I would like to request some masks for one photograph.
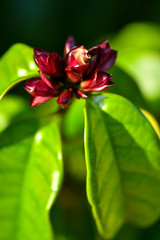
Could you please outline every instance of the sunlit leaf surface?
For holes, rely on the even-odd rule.
[[[20,44],[20,43],[12,46],[0,59],[0,98],[13,86],[19,82],[23,80],[37,76],[39,76],[38,72],[38,68],[35,63],[33,57],[33,49],[27,46],[28,45]]]
[[[114,66],[109,72],[112,74],[113,78],[114,85],[110,88],[106,90],[106,92],[110,92],[118,94],[126,98],[136,105],[141,107],[146,108],[148,107],[147,103],[142,95],[142,94],[136,83],[132,77],[123,70],[120,68],[116,66]]]
[[[53,240],[52,231],[49,222],[49,218],[48,214],[51,206],[54,201],[61,184],[62,176],[62,161],[60,137],[56,124],[52,122],[40,127],[39,122],[35,119],[27,119],[29,120],[18,121],[4,130],[0,136],[0,239],[2,240],[6,239],[11,240],[33,240]]]
[[[148,226],[158,219],[160,212],[160,169],[159,146],[158,139],[151,125],[136,107],[127,100],[120,96],[108,93],[101,96],[95,96],[87,100],[85,111],[85,144],[87,171],[87,193],[89,202],[92,207],[93,214],[99,230],[103,237],[111,238],[115,235],[125,221],[127,220],[139,226],[144,227]]]
[[[112,47],[118,50],[118,56],[116,64],[133,78],[137,84],[146,100],[151,103],[151,106],[156,113],[159,112],[160,98],[160,54],[160,26],[155,24],[143,23],[133,23],[135,24],[130,24],[123,28],[115,37],[112,42]]]
[[[25,100],[25,99],[19,96],[9,94],[1,101],[0,102],[0,132],[8,126],[11,121],[15,118],[19,116],[23,113],[28,110],[29,106]]]

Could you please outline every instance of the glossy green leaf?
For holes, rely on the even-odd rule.
[[[159,111],[160,99],[160,56],[160,25],[144,23],[133,23],[135,24],[130,24],[123,28],[120,33],[116,35],[112,42],[112,47],[118,50],[118,57],[116,63],[116,65],[122,69],[132,77],[137,84],[143,96],[150,104],[157,115]]]
[[[1,78],[0,85],[0,98],[2,98],[5,93],[13,86],[19,82],[33,77],[39,76],[38,72],[38,68],[35,63],[33,57],[33,49],[27,46],[28,45],[20,44],[21,43],[13,45],[1,58],[0,61],[0,80]]]
[[[57,103],[55,98],[54,98],[47,102],[43,104],[37,106],[33,108],[30,107],[29,100],[30,96],[28,94],[28,102],[25,98],[15,95],[11,94],[7,94],[0,102],[0,132],[6,128],[10,123],[17,120],[18,119],[23,119],[30,116],[31,117],[43,118],[43,117],[51,115],[55,113],[59,109],[59,105]]]
[[[108,89],[107,88],[106,92],[110,92],[115,93],[124,97],[131,101],[136,105],[142,108],[146,108],[145,109],[149,107],[138,87],[133,78],[128,74],[120,68],[116,66],[114,66],[109,72],[112,74],[113,78],[114,85]]]
[[[52,240],[53,236],[49,221],[49,211],[51,206],[55,199],[60,187],[62,179],[62,160],[60,138],[56,123],[52,122],[40,127],[39,121],[32,119],[27,119],[29,120],[18,121],[11,125],[0,134],[0,230],[0,240],[8,239],[17,240],[33,240]]]
[[[127,50],[125,51],[119,51],[119,57],[117,61],[117,65],[131,75],[132,77],[136,82],[140,89],[143,94],[144,97],[150,101],[160,100],[160,90],[159,92],[160,86],[160,67],[159,69],[160,61],[160,54],[159,54],[155,52],[145,51],[141,52],[137,52],[136,56],[134,50]],[[130,58],[130,61],[126,58]]]
[[[87,192],[89,203],[91,204],[93,213],[99,230],[102,236],[108,238],[112,238],[117,232],[126,220],[138,225],[138,226],[145,227],[151,224],[158,219],[160,212],[160,165],[159,144],[157,136],[149,122],[136,107],[123,97],[113,94],[108,93],[103,95],[93,97],[88,99],[85,110],[85,146],[87,170]]]
[[[27,111],[29,106],[28,107],[27,103],[24,98],[23,98],[19,96],[8,94],[7,96],[0,101],[0,132],[6,128],[12,120],[19,116],[26,111]]]

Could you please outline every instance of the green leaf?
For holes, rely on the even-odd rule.
[[[131,101],[138,106],[142,108],[148,108],[147,102],[146,102],[141,93],[137,85],[131,76],[124,71],[120,68],[116,66],[115,66],[109,71],[113,76],[113,81],[115,85],[105,91],[110,92],[118,94],[126,98]]]
[[[38,71],[38,69],[34,61],[33,56],[33,49],[29,47],[26,45],[18,43],[14,45],[1,57],[0,62],[0,80],[1,78],[0,85],[0,98],[2,98],[5,93],[13,86],[19,82],[27,79],[30,78],[39,76]]]
[[[60,138],[57,126],[53,121],[43,126],[39,130],[40,124],[36,119],[29,119],[17,122],[16,122],[3,131],[0,136],[0,215],[0,239],[26,240],[30,239],[31,240],[49,240],[53,239],[51,228],[49,222],[49,210],[56,197],[61,185],[62,177],[62,170],[61,147]]]
[[[95,96],[87,100],[85,111],[85,146],[87,170],[87,192],[89,203],[91,204],[93,213],[99,230],[102,236],[108,238],[114,237],[117,232],[126,220],[127,220],[139,226],[144,227],[148,226],[158,219],[160,212],[160,163],[158,138],[149,122],[134,105],[124,98],[120,96],[108,93],[103,95]]]
[[[160,36],[160,25],[145,23],[133,23],[135,24],[130,24],[123,28],[120,32],[115,38],[112,42],[112,47],[118,50],[118,57],[116,63],[116,65],[122,69],[132,77],[137,84],[143,96],[148,102],[153,110],[157,115],[159,114],[160,96],[160,67],[159,69],[160,61],[160,46],[159,42]]]
[[[16,95],[8,94],[7,95],[7,96],[0,101],[0,132],[6,128],[10,123],[17,120],[18,119],[24,119],[30,117],[35,117],[40,119],[46,116],[50,116],[57,111],[58,111],[59,107],[59,106],[57,103],[55,98],[54,98],[47,102],[43,104],[37,106],[33,108],[30,107],[29,100],[27,101],[22,97]]]
[[[137,54],[135,57],[135,51],[129,50],[131,51],[128,50],[124,51],[119,51],[119,58],[117,61],[117,65],[128,73],[135,81],[139,87],[144,97],[149,101],[156,101],[156,100],[160,102],[160,90],[159,92],[160,86],[160,67],[159,69],[160,61],[160,54],[154,52],[146,51],[141,52],[137,52]],[[128,60],[130,57],[130,61]]]
[[[12,120],[24,113],[24,112],[28,110],[28,105],[24,98],[23,98],[19,96],[9,94],[1,101],[0,102],[0,132],[6,128]]]

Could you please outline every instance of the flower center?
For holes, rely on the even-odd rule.
[[[74,55],[75,59],[80,63],[78,64],[84,64],[88,63],[88,62],[91,58],[92,57],[88,54],[88,50],[87,49],[79,48],[75,51]]]

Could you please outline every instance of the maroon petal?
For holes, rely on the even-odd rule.
[[[89,50],[88,52],[91,57],[91,60],[88,67],[84,73],[85,77],[86,76],[90,74],[95,71],[95,69],[99,66],[101,59],[101,50],[100,46],[97,45],[90,49]]]
[[[51,54],[49,52],[41,49],[34,48],[34,56],[35,58],[41,56],[45,56],[43,57],[48,56]]]
[[[99,47],[100,45],[101,49],[110,49],[110,45],[108,40],[105,40],[105,41],[98,45]]]
[[[67,107],[70,103],[73,96],[73,91],[70,87],[70,89],[65,89],[60,95],[57,101],[58,105],[59,103],[63,109]]]
[[[110,49],[110,46],[108,40],[107,40],[103,42],[102,43],[95,46],[90,49],[89,48],[89,53],[91,56],[96,55],[98,58],[97,62],[95,67],[99,67],[99,71],[105,71],[111,67],[114,63],[116,58],[117,52],[114,50]],[[88,70],[84,73],[87,75],[90,69],[86,69]],[[97,49],[100,49],[100,53],[96,52],[99,50]],[[89,67],[92,68],[93,68],[93,64]]]
[[[26,80],[24,87],[24,88],[29,94],[33,95],[34,93],[35,88],[37,83],[43,81],[40,79],[31,79],[27,81]]]
[[[101,47],[101,61],[99,67],[99,71],[105,71],[109,69],[114,63],[116,58],[117,52],[114,50],[110,49],[110,46],[108,40],[105,41],[98,45]]]
[[[71,70],[71,69],[68,65],[65,69],[66,75],[69,82],[74,83],[80,82],[82,78],[81,75],[80,75],[77,73]]]
[[[64,57],[66,57],[66,56],[72,48],[76,46],[76,44],[73,36],[69,36],[67,39],[66,44],[65,42],[64,53]]]
[[[98,55],[100,53],[101,47],[98,45],[97,45],[93,47],[88,50],[89,54],[92,56]]]
[[[43,72],[50,76],[54,78],[57,78],[62,77],[63,73],[63,66],[60,58],[57,53],[53,53],[49,55],[48,60],[47,71],[45,72]]]
[[[50,80],[46,77],[44,73],[40,70],[39,73],[41,78],[50,88],[54,89],[54,87]]]
[[[86,79],[81,82],[80,85],[82,89],[86,89],[90,88],[95,85],[97,78],[97,73],[98,69],[95,70],[95,71],[88,75]]]
[[[101,62],[99,67],[99,71],[105,71],[112,67],[112,66],[115,62],[117,54],[117,51],[110,49],[103,49],[102,54]]]
[[[79,64],[77,60],[75,59],[74,55],[75,49],[76,51],[79,47],[76,46],[72,48],[69,52],[66,57],[66,62],[65,60],[66,64],[66,65],[73,66],[76,64]]]
[[[111,80],[112,76],[111,75],[104,72],[99,72],[97,75],[96,81],[95,79],[94,81],[88,80],[81,82],[81,86],[84,90],[86,92],[95,92],[93,91],[97,92],[102,91],[113,85],[113,82]]]
[[[91,57],[88,53],[88,50],[85,49],[84,46],[79,46],[81,47],[74,47],[68,54],[66,60],[66,65],[74,72],[78,74],[82,77],[82,76],[87,68],[88,68]]]
[[[30,106],[33,107],[36,105],[42,104],[43,103],[53,98],[52,96],[46,96],[48,97],[44,96],[37,96],[32,98],[31,98],[30,102]]]
[[[42,81],[37,82],[36,86],[35,84],[34,95],[36,94],[36,96],[40,94],[44,95],[44,96],[48,95],[46,96],[51,95],[52,95],[52,91],[53,92],[51,88],[47,87],[49,86],[47,85],[41,80]]]
[[[60,89],[60,85],[59,84],[57,80],[57,82],[51,79],[51,80],[47,78],[47,77],[40,69],[39,73],[42,80],[52,89]]]
[[[97,78],[96,82],[90,91],[94,92],[92,91],[98,92],[103,91],[110,87],[111,86],[115,84],[111,81],[112,75],[109,74],[104,72],[99,72],[97,76]]]
[[[40,69],[43,72],[47,75],[51,76],[52,77],[61,77],[63,73],[63,65],[61,60],[57,53],[54,53],[50,54],[49,52],[42,50],[38,49],[34,49],[34,59],[37,65]]]
[[[34,47],[34,58],[35,62],[40,69],[44,72],[46,72],[47,68],[48,60],[48,58],[50,54],[49,52],[39,49],[35,49]]]
[[[40,96],[51,96],[53,97],[58,96],[59,92],[59,90],[55,89],[51,89],[45,82],[40,79],[31,79],[26,82],[24,87],[27,92],[31,94],[31,95],[35,97]]]
[[[87,96],[83,91],[79,90],[77,90],[76,93],[76,97],[78,98],[82,98],[86,99],[87,97]]]

